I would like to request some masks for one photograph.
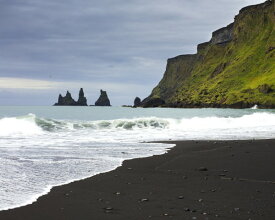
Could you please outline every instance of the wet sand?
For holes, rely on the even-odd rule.
[[[27,206],[0,212],[0,220],[76,220],[132,220],[155,219],[243,219],[250,220],[275,219],[275,140],[261,140],[257,141],[185,141],[171,142],[177,144],[167,154],[140,159],[125,161],[122,166],[113,171],[62,186],[53,188],[49,194],[39,198],[37,202]]]

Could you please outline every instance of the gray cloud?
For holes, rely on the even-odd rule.
[[[125,83],[125,90],[128,84],[135,85],[142,90],[128,96],[115,91],[114,104],[129,104],[136,95],[144,97],[149,94],[151,90],[161,78],[165,68],[167,58],[186,53],[195,53],[196,44],[209,40],[213,31],[232,22],[239,9],[244,6],[262,2],[262,0],[164,0],[131,0],[127,1],[117,0],[105,0],[97,1],[85,0],[49,1],[35,0],[0,0],[0,77],[11,77],[53,81],[60,82],[72,82],[85,83],[89,81],[103,86],[120,83]],[[50,97],[32,104],[48,104],[53,101]],[[7,104],[2,94],[0,104]],[[93,88],[86,88],[88,93],[95,92]],[[53,90],[44,93],[52,96]],[[14,100],[16,100],[16,91],[13,91]],[[111,86],[102,89],[112,89]],[[22,99],[22,91],[19,98]]]

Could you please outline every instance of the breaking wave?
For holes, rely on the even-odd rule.
[[[132,130],[157,130],[159,131],[164,130],[178,132],[185,131],[183,132],[207,131],[220,129],[225,131],[228,129],[232,130],[239,129],[249,130],[251,132],[255,131],[255,132],[268,129],[270,131],[275,131],[275,114],[263,112],[261,113],[256,113],[240,116],[242,117],[199,117],[176,119],[168,118],[146,117],[142,118],[126,119],[105,120],[87,121],[56,120],[52,119],[40,118],[33,114],[29,114],[25,116],[5,118],[0,119],[0,136],[17,135],[38,135],[47,132],[62,132],[84,130],[87,132],[90,130],[96,131],[109,130],[115,131]]]

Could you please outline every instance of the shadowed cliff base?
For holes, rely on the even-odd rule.
[[[197,54],[183,55],[168,59],[166,70],[162,79],[159,83],[153,90],[150,96],[142,101],[141,106],[146,107],[179,107],[186,108],[207,107],[230,108],[249,108],[257,104],[261,108],[275,108],[275,49],[275,11],[274,0],[269,0],[261,4],[245,7],[240,12],[235,18],[233,23],[214,32],[210,41],[197,45]]]

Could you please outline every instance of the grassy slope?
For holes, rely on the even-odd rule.
[[[158,97],[162,98],[168,103],[174,103],[209,104],[215,103],[229,105],[240,102],[270,106],[275,105],[275,49],[267,53],[267,50],[271,47],[275,47],[275,26],[274,5],[263,8],[259,6],[246,9],[236,17],[234,28],[234,40],[224,45],[215,45],[211,44],[194,56],[188,58],[184,57],[168,61],[167,69],[163,79],[153,91],[150,97]],[[274,91],[266,94],[260,91],[258,87],[267,83]]]

